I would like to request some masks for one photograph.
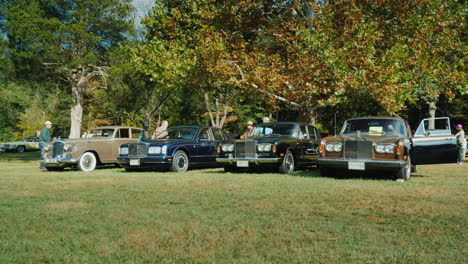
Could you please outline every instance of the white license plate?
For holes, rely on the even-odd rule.
[[[130,165],[133,166],[139,166],[140,164],[140,160],[138,159],[130,159]]]
[[[45,163],[57,163],[57,159],[53,158],[49,159],[45,159]]]
[[[237,167],[249,167],[249,162],[247,161],[237,161]]]
[[[348,162],[348,169],[351,170],[365,170],[365,163],[363,162]]]

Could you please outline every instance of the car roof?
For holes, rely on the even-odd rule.
[[[393,119],[405,121],[406,120],[400,117],[396,117],[380,116],[371,116],[367,117],[361,117],[351,118],[347,120],[352,120],[369,119]]]
[[[279,121],[277,122],[262,123],[258,123],[257,125],[270,124],[290,124],[305,125],[310,125],[302,122],[288,121]]]
[[[142,128],[127,126],[102,126],[100,127],[96,127],[89,130],[98,129],[113,129],[126,128],[137,129],[142,130]]]

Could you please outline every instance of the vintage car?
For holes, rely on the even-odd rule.
[[[240,169],[253,169],[258,170],[266,168],[272,168],[279,171],[280,173],[289,174],[293,173],[296,168],[315,165],[316,161],[319,156],[320,133],[315,127],[303,123],[291,122],[271,122],[257,125],[247,138],[224,143],[218,147],[219,156],[216,160],[224,165],[224,170],[227,172],[237,171]]]
[[[124,167],[127,171],[131,171],[147,169],[169,169],[175,172],[184,172],[193,167],[214,167],[219,165],[216,162],[217,153],[216,149],[219,144],[227,139],[226,135],[221,129],[205,126],[181,126],[170,128],[161,133],[155,140],[120,145],[120,154],[117,160],[120,166]]]
[[[336,170],[355,171],[392,171],[397,179],[408,180],[418,164],[428,164],[456,162],[456,149],[455,136],[451,134],[450,119],[446,118],[424,119],[421,123],[413,136],[409,125],[404,119],[385,117],[365,117],[349,119],[345,122],[339,135],[323,138],[320,147],[321,156],[318,160],[321,176],[334,176]]]
[[[98,165],[113,164],[117,163],[116,159],[118,155],[120,145],[132,142],[137,142],[143,134],[142,129],[133,127],[115,126],[107,126],[92,129],[85,138],[76,139],[58,140],[45,144],[42,151],[42,161],[48,170],[62,170],[66,167],[76,167],[83,171],[93,171]]]
[[[7,142],[2,144],[0,144],[0,148],[8,152],[16,151],[17,152],[21,152],[19,153],[26,151],[39,150],[39,140],[37,136],[29,136],[31,137],[26,137],[24,138],[20,141],[11,142]]]

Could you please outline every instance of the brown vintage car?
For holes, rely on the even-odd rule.
[[[450,120],[446,117],[424,119],[413,135],[409,125],[406,120],[400,118],[380,117],[351,118],[345,122],[339,135],[323,138],[320,147],[321,156],[317,161],[322,176],[333,176],[337,170],[358,171],[392,171],[397,179],[408,180],[416,168],[415,166],[421,164],[451,163],[456,161],[456,150],[455,137],[451,132]]]
[[[107,126],[92,129],[84,138],[77,139],[57,140],[45,144],[42,151],[42,160],[48,171],[62,170],[66,167],[76,167],[83,171],[93,171],[98,165],[113,164],[117,164],[117,158],[119,154],[119,149],[120,145],[138,141],[142,133],[142,128],[118,126]]]

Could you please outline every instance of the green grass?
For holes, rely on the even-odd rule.
[[[461,167],[451,164],[419,167],[419,171],[409,182],[360,178],[340,179],[319,177],[317,170],[297,172],[291,176],[276,174],[223,173],[221,169],[194,170],[182,174],[158,172],[127,173],[120,169],[102,169],[87,174],[79,171],[49,172],[38,170],[38,152],[16,154],[0,152],[0,263],[321,263],[466,263],[467,247],[467,164]]]

